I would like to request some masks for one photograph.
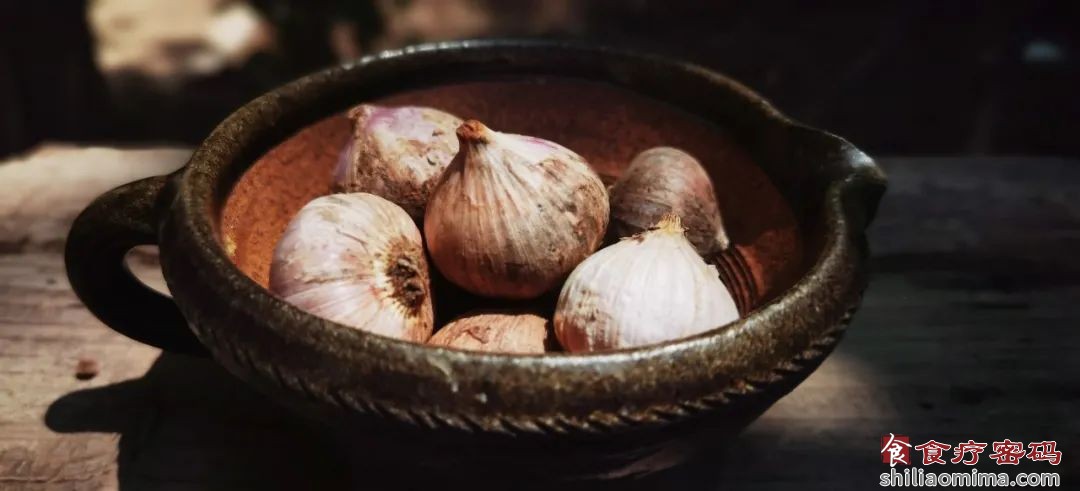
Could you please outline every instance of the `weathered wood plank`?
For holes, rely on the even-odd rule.
[[[1066,453],[1080,451],[1080,425],[1074,416],[1080,411],[1080,359],[1070,355],[1080,348],[1080,259],[1072,251],[1080,250],[1080,163],[1064,159],[896,159],[883,162],[890,175],[890,188],[870,235],[876,273],[857,318],[837,352],[806,382],[757,421],[724,457],[722,483],[744,489],[787,488],[832,490],[877,488],[877,475],[885,470],[876,453],[880,437],[890,432],[910,435],[913,442],[934,439],[952,444],[969,440],[1058,440]],[[1025,465],[1015,469],[980,463],[979,470],[1062,472],[1067,486],[1080,476],[1075,465]],[[963,472],[971,469],[961,466],[948,469]]]
[[[968,439],[1059,440],[1068,460],[1079,448],[1080,358],[1070,355],[1080,348],[1080,258],[1071,251],[1080,250],[1080,162],[1042,159],[896,159],[884,161],[893,181],[871,236],[876,276],[846,340],[813,376],[751,426],[730,449],[694,467],[642,483],[647,487],[770,489],[866,489],[875,486],[882,468],[877,453],[878,438],[889,431],[954,443]],[[247,489],[334,488],[364,480],[363,469],[351,469],[324,440],[207,361],[160,353],[111,332],[84,310],[67,286],[58,246],[71,218],[91,198],[111,186],[144,175],[160,173],[184,161],[183,151],[165,154],[95,150],[98,156],[125,157],[111,171],[105,163],[90,173],[69,170],[94,160],[74,149],[61,158],[0,165],[0,241],[5,245],[0,257],[0,489]],[[100,364],[100,374],[85,382],[74,377],[79,358],[92,358]],[[1073,466],[1024,465],[1018,470],[1057,471],[1080,479]],[[155,264],[144,254],[133,268],[152,278]]]
[[[121,150],[106,148],[43,147],[25,158],[0,164],[0,182],[5,190],[0,195],[0,391],[0,489],[94,489],[116,487],[117,434],[102,433],[63,434],[49,430],[43,419],[50,405],[65,393],[109,385],[141,376],[159,355],[159,350],[135,343],[103,327],[76,299],[67,282],[60,251],[66,231],[75,215],[93,198],[112,187],[142,177],[170,172],[183,164],[190,152],[182,149]],[[74,376],[79,359],[96,360],[101,372],[92,380],[80,381]],[[143,277],[160,276],[153,260],[132,261],[133,269]]]

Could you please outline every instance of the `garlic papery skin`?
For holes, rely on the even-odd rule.
[[[627,237],[646,230],[667,213],[674,213],[681,218],[686,229],[686,235],[700,255],[708,255],[728,248],[730,241],[725,231],[713,184],[699,161],[684,151],[670,147],[656,147],[641,152],[613,185],[610,193],[612,230],[619,237]]]
[[[429,202],[424,221],[428,250],[436,267],[450,281],[471,292],[482,296],[517,299],[533,298],[556,287],[569,272],[601,244],[608,223],[609,207],[606,189],[600,179],[581,156],[555,143],[537,138],[496,132],[471,119],[457,129],[461,150],[447,169]]]
[[[379,195],[399,205],[418,221],[423,216],[427,201],[439,178],[458,151],[458,141],[453,132],[461,123],[460,119],[446,112],[424,107],[389,107],[364,104],[351,109],[347,114],[353,125],[352,136],[343,148],[333,175],[332,190],[339,193],[364,192]]]
[[[548,322],[545,318],[532,314],[492,313],[477,313],[458,318],[437,331],[427,344],[467,350],[499,353],[522,354],[540,354],[545,352],[545,345],[548,334]]]
[[[643,346],[691,336],[722,326],[738,319],[738,311],[731,295],[720,279],[714,266],[706,264],[686,238],[679,219],[669,214],[654,228],[618,242],[599,251],[581,263],[569,276],[560,294],[554,317],[555,334],[563,348],[571,352],[587,352]]]
[[[290,222],[274,251],[270,271],[270,290],[288,302],[314,315],[365,331],[416,342],[425,342],[431,335],[434,323],[429,275],[420,233],[413,221],[402,208],[380,197],[363,192],[320,197],[306,204]]]

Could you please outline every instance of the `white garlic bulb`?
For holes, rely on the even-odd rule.
[[[468,314],[454,320],[436,332],[427,343],[431,345],[443,346],[466,350],[502,353],[529,354],[545,353],[545,343],[548,331],[548,320],[533,314],[520,314],[493,312]]]
[[[697,159],[682,150],[670,147],[654,147],[638,154],[610,190],[611,209],[611,226],[617,237],[627,237],[647,229],[668,213],[675,213],[681,218],[686,229],[686,236],[700,254],[705,255],[727,249],[729,242],[723,224],[713,184],[707,172]]]
[[[422,246],[421,234],[405,210],[380,197],[362,192],[320,197],[306,204],[291,221],[274,251],[270,271],[270,290],[285,300],[310,313],[355,328],[391,337],[423,343],[431,336],[434,322],[428,268]]]
[[[739,319],[738,311],[732,297],[720,279],[714,266],[706,264],[686,238],[679,217],[667,214],[654,228],[602,249],[584,261],[571,273],[560,294],[554,319],[554,328],[558,341],[569,352],[583,352],[643,346],[686,337],[716,328]]]
[[[555,287],[576,265],[600,246],[608,223],[609,207],[606,189],[598,176],[580,156],[555,143],[537,138],[496,132],[471,119],[457,129],[461,150],[447,169],[431,197],[423,220],[428,249],[435,265],[450,281],[475,294],[504,298],[533,298]]]
[[[416,220],[422,218],[427,201],[439,178],[458,150],[458,141],[453,133],[462,121],[457,117],[439,110],[423,107],[388,107],[364,104],[354,108],[347,113],[353,124],[353,134],[341,154],[333,176],[332,189],[337,193],[366,192],[381,196],[402,207]]]

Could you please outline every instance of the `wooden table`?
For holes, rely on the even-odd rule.
[[[648,480],[639,487],[669,489],[871,489],[887,466],[880,463],[879,438],[889,432],[910,435],[913,441],[1057,440],[1065,458],[1061,465],[1025,464],[1020,470],[1061,472],[1065,487],[1080,486],[1080,422],[1080,253],[1080,161],[1016,158],[882,159],[892,181],[872,234],[875,277],[848,337],[816,373],[751,426],[732,447],[696,466]],[[115,334],[92,317],[69,291],[59,247],[70,219],[96,194],[139,176],[164,173],[184,162],[185,150],[49,149],[0,168],[0,489],[281,489],[340,488],[363,480],[363,474],[343,463],[316,434],[208,361],[159,352]],[[158,286],[153,252],[133,254],[132,269]],[[97,363],[100,373],[85,381],[75,376],[80,358]],[[978,470],[1016,472],[983,462]]]

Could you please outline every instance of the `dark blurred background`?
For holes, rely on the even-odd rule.
[[[507,36],[577,39],[664,53],[710,66],[752,86],[793,117],[840,134],[873,154],[911,155],[992,154],[1080,156],[1080,99],[1073,94],[1080,85],[1080,1],[1017,1],[1011,2],[911,0],[864,2],[572,0],[338,0],[56,0],[0,2],[0,157],[24,150],[42,141],[195,144],[234,108],[280,83],[344,59],[424,41]]]

